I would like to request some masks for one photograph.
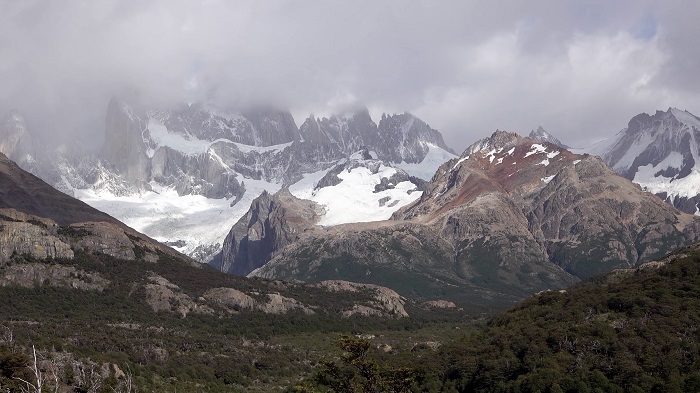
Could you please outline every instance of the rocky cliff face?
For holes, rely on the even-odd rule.
[[[657,111],[654,115],[640,114],[631,119],[627,127],[621,131],[614,137],[584,150],[602,157],[604,161],[620,174],[638,184],[644,189],[659,196],[679,209],[688,213],[697,213],[700,200],[698,193],[700,189],[700,150],[700,119],[691,113],[670,107],[667,111]]]
[[[297,240],[306,231],[312,230],[322,212],[320,207],[312,202],[299,199],[290,194],[286,188],[273,195],[265,192],[253,201],[249,210],[233,227],[224,241],[221,260],[213,266],[222,272],[239,275],[246,275],[271,259],[276,251]]]
[[[331,231],[306,237],[280,251],[271,261],[256,271],[254,275],[272,278],[319,280],[348,278],[354,281],[381,283],[403,293],[419,292],[426,297],[436,296],[438,286],[447,292],[452,285],[480,301],[506,301],[533,291],[566,285],[576,280],[621,267],[628,267],[660,256],[697,238],[700,227],[697,219],[674,209],[611,170],[597,157],[574,154],[553,144],[542,143],[510,133],[496,132],[493,136],[470,146],[461,157],[443,165],[418,200],[394,214],[394,223],[381,223],[359,229],[355,226],[338,227]]]

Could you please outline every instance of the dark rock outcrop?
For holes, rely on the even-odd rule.
[[[249,210],[233,227],[224,241],[220,264],[213,267],[223,272],[239,275],[246,275],[271,259],[278,250],[295,241],[306,231],[314,227],[319,215],[319,207],[312,202],[299,199],[291,195],[287,189],[283,189],[273,195],[265,192],[253,201]]]

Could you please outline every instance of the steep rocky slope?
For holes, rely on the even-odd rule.
[[[313,229],[322,211],[315,203],[295,198],[286,188],[272,195],[265,192],[253,201],[249,210],[231,229],[224,241],[220,262],[215,262],[211,265],[222,272],[239,275],[246,275],[272,258],[274,252],[295,241],[306,231]]]
[[[630,265],[659,256],[694,239],[698,228],[697,220],[686,214],[682,214],[613,172],[598,157],[574,154],[557,146],[546,143],[538,144],[529,139],[498,131],[491,138],[480,142],[452,166],[444,165],[418,202],[398,213],[397,217],[418,219],[432,223],[440,223],[445,234],[455,233],[456,239],[475,238],[486,235],[494,237],[492,222],[501,222],[503,238],[513,235],[535,246],[551,261],[579,277],[587,277],[619,266]],[[512,211],[514,215],[510,221],[494,220],[485,211],[499,212]],[[484,211],[483,204],[491,208]]]
[[[470,146],[461,157],[443,164],[418,200],[395,213],[393,222],[384,222],[374,226],[340,226],[305,237],[281,250],[272,260],[252,274],[272,278],[312,280],[351,277],[355,281],[381,283],[404,293],[429,297],[448,292],[450,296],[497,302],[511,300],[541,289],[564,286],[576,280],[621,267],[628,267],[659,256],[696,239],[700,226],[694,217],[680,212],[613,172],[597,157],[574,154],[558,146],[500,131]]]

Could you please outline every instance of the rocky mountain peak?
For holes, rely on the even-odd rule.
[[[496,131],[491,137],[483,139],[468,147],[459,159],[450,161],[441,166],[436,175],[426,187],[426,191],[416,203],[396,213],[394,218],[411,218],[420,217],[424,220],[431,220],[460,205],[469,204],[486,193],[492,192],[505,193],[516,198],[522,198],[540,190],[566,166],[574,166],[582,157],[551,143],[535,141],[529,138],[524,138],[515,133]]]
[[[271,146],[300,140],[301,136],[294,120],[290,112],[280,110],[270,107],[259,107],[246,110],[241,115],[250,122],[256,131],[258,146]]]
[[[522,140],[522,136],[518,135],[517,133],[504,131],[497,129],[490,137],[484,138],[477,141],[465,149],[465,151],[462,155],[462,157],[467,156],[476,152],[493,150],[513,146]]]
[[[542,142],[548,142],[554,144],[563,148],[570,148],[565,145],[555,137],[548,132],[540,125],[537,130],[532,130],[528,137],[531,139]]]
[[[273,195],[265,191],[253,201],[248,211],[231,229],[224,241],[221,257],[216,259],[212,266],[222,272],[239,275],[246,275],[261,266],[272,258],[277,251],[296,240],[306,231],[312,229],[315,225],[321,212],[320,207],[310,201],[298,199],[291,194],[288,189],[284,188]]]

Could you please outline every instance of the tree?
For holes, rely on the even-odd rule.
[[[368,357],[371,343],[367,340],[350,336],[342,336],[337,344],[344,352],[341,358],[341,363],[326,360],[321,363],[323,367],[316,376],[316,383],[330,388],[335,392],[341,393],[366,392],[378,392],[399,393],[410,392],[415,379],[415,371],[407,368],[395,368],[383,366]]]

